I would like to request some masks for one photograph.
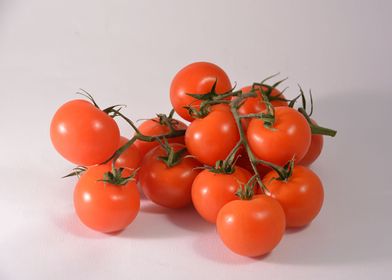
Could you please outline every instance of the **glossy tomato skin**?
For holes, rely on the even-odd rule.
[[[197,107],[200,103],[200,101],[192,97],[187,95],[187,93],[196,94],[204,94],[210,92],[213,85],[217,80],[215,92],[219,94],[227,92],[232,89],[231,83],[226,73],[218,66],[214,64],[206,62],[196,62],[191,64],[190,64],[180,70],[175,76],[172,81],[170,89],[170,100],[176,112],[183,118],[188,121],[193,121],[193,117],[190,116],[188,112],[184,107],[191,105]]]
[[[196,159],[202,163],[212,166],[219,160],[224,160],[240,139],[236,123],[230,111],[222,108],[225,108],[221,106],[213,110],[204,118],[194,120],[189,126],[185,135],[185,142],[188,150]]]
[[[138,128],[141,133],[148,136],[154,136],[167,133],[171,130],[164,124],[160,124],[158,118],[148,120],[144,121]],[[159,142],[148,142],[136,140],[134,144],[138,148],[140,153],[143,158],[150,150],[159,145]],[[173,119],[173,127],[177,130],[183,130],[187,129],[187,125],[182,122],[178,120]],[[169,143],[177,143],[184,144],[184,135],[179,137],[169,138],[167,139]]]
[[[253,97],[247,98],[238,110],[239,115],[245,115],[249,114],[260,113],[266,110],[266,106],[263,100],[262,94],[260,90],[255,91],[258,95],[257,97]],[[271,103],[274,107],[288,106],[287,102],[282,100],[272,100]],[[271,92],[271,96],[274,97],[278,96],[284,99],[284,96],[278,89],[274,88]],[[243,93],[249,93],[253,86],[247,86],[241,89]],[[242,119],[242,123],[244,128],[246,129],[251,119]],[[267,92],[267,87],[263,86],[262,89]]]
[[[274,199],[265,195],[259,195],[249,200],[235,200],[228,203],[220,209],[217,219],[217,230],[220,237],[226,246],[234,252],[240,255],[250,257],[258,257],[270,252],[276,247],[282,238],[285,230],[285,215],[283,210],[279,203]]]
[[[297,110],[287,107],[277,107],[275,110],[275,122],[271,129],[264,127],[264,121],[260,119],[252,119],[247,130],[247,137],[250,147],[256,156],[261,159],[279,165],[283,165],[285,164],[294,157],[296,162],[299,162],[305,155],[309,148],[311,139],[311,132],[310,127],[305,118]]]
[[[137,145],[133,144],[126,150],[122,153],[116,161],[115,167],[121,167],[126,168],[132,171],[132,170],[136,170],[140,166],[142,159],[143,159],[139,150],[136,146]],[[120,140],[118,147],[119,148],[126,144],[129,140],[128,138],[122,136],[121,135]]]
[[[74,193],[74,204],[75,210],[79,218],[85,225],[94,230],[106,233],[117,232],[127,227],[135,218],[139,212],[140,204],[140,196],[135,181],[131,181],[123,186],[118,186],[103,182],[97,181],[103,178],[104,173],[111,170],[110,165],[100,165],[91,167],[82,175],[75,188]],[[126,170],[123,175],[129,175]]]
[[[120,135],[119,129],[115,121],[105,113],[97,108],[92,104],[84,100],[72,100],[62,105],[56,112],[51,122],[50,131],[50,135],[52,143],[57,151],[67,160],[78,165],[89,166],[103,162],[112,156],[118,146]]]
[[[251,178],[251,174],[246,170],[236,165],[234,173],[230,174],[220,174],[214,173],[208,170],[203,170],[195,179],[192,186],[192,200],[195,208],[202,218],[211,223],[215,223],[219,210],[227,203],[238,198],[235,194],[239,187],[247,182]]]
[[[321,153],[323,146],[323,135],[317,134],[312,134],[310,147],[309,148],[306,154],[303,159],[298,163],[301,165],[308,166],[312,164],[318,158]],[[317,124],[312,118],[311,120],[312,122],[317,125]]]
[[[286,221],[287,227],[302,227],[310,223],[318,214],[323,204],[324,194],[322,183],[318,176],[308,168],[303,166],[295,166],[291,177],[287,181],[270,180],[274,177],[278,177],[275,171],[272,171],[263,178],[263,183],[265,183],[273,198],[274,198],[280,203],[284,210],[286,217]]]
[[[191,190],[192,184],[200,169],[194,169],[200,166],[200,163],[193,158],[189,157],[184,158],[176,165],[172,167],[168,167],[163,161],[158,158],[161,156],[166,156],[166,153],[162,147],[156,147],[146,154],[139,172],[139,183],[143,190],[143,192],[150,200],[159,205],[170,208],[181,208],[191,204]],[[171,144],[175,151],[185,148],[184,144]]]

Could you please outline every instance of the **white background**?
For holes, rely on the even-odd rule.
[[[44,0],[0,0],[0,275],[0,279],[197,279],[208,277],[214,279],[374,279],[388,279],[392,278],[391,173],[391,135],[392,41],[391,1],[196,1]],[[201,60],[215,62],[224,68],[233,81],[242,86],[277,72],[289,77],[289,97],[297,93],[296,83],[313,90],[316,107],[315,117],[319,123],[335,128],[339,131],[336,139],[326,139],[324,152],[313,168],[323,180],[326,194],[324,208],[316,221],[302,231],[288,232],[274,252],[261,259],[244,258],[233,254],[224,247],[212,226],[204,222],[190,209],[177,212],[158,208],[144,201],[140,214],[132,225],[119,235],[105,235],[94,232],[81,225],[73,212],[72,195],[75,179],[60,179],[72,166],[61,158],[52,147],[48,135],[50,119],[58,106],[75,97],[74,93],[81,87],[91,92],[102,106],[122,103],[129,104],[125,112],[133,119],[152,117],[155,112],[168,112],[170,108],[168,93],[171,78],[182,67],[191,62]],[[124,134],[130,134],[130,129],[121,124]]]

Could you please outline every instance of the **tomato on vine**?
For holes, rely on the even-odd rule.
[[[298,164],[308,166],[312,164],[318,158],[321,153],[323,146],[323,135],[319,134],[312,134],[310,147],[305,155],[302,159]],[[311,118],[312,123],[316,125],[318,124],[312,119]]]
[[[120,139],[120,134],[119,129],[116,123],[109,115],[98,108],[93,104],[85,100],[77,100],[70,101],[62,105],[56,112],[51,122],[50,129],[50,135],[52,143],[56,150],[67,160],[78,165],[89,166],[101,163],[110,158],[118,147]]]
[[[212,107],[212,111],[208,115],[203,118],[194,120],[189,126],[185,135],[185,142],[188,150],[196,159],[202,163],[212,166],[219,160],[224,160],[240,139],[235,120],[232,115],[227,106]]]
[[[145,155],[139,174],[139,183],[143,190],[143,192],[150,200],[159,205],[170,208],[180,208],[191,204],[191,192],[192,184],[195,178],[200,171],[197,167],[201,164],[193,158],[189,156],[184,145],[174,143],[164,148],[160,146],[156,147]]]
[[[251,178],[251,174],[246,170],[238,166],[234,166],[232,173],[224,174],[226,173],[217,173],[212,170],[205,169],[194,180],[192,187],[192,200],[195,208],[202,218],[211,223],[215,223],[219,210],[227,203],[238,198],[235,194],[238,188],[246,183]]]
[[[140,165],[143,158],[139,150],[136,146],[137,145],[133,144],[120,155],[117,159],[115,163],[115,167],[121,167],[126,168],[130,170],[136,170]],[[130,140],[125,137],[121,136],[120,138],[120,142],[118,146],[118,149],[127,143]]]
[[[183,130],[187,129],[187,125],[180,121],[167,116],[160,113],[157,118],[150,119],[143,122],[137,129],[144,135],[149,136],[156,136],[171,132],[169,125],[172,125],[173,129],[178,130]],[[149,142],[138,140],[136,140],[134,144],[139,150],[139,151],[143,159],[144,155],[155,147],[159,145],[159,143],[155,141],[153,142]],[[184,144],[184,136],[180,136],[172,138],[168,138],[168,143],[177,143]]]
[[[217,231],[224,244],[232,251],[240,255],[250,257],[257,257],[267,254],[275,248],[281,240],[285,231],[285,215],[283,210],[279,203],[274,199],[265,195],[256,195],[256,196],[239,200],[233,200],[222,207],[217,217]]]
[[[266,85],[258,86],[256,85],[254,88],[257,95],[256,97],[250,97],[245,99],[245,100],[238,109],[239,115],[246,115],[251,114],[260,113],[266,110],[266,105],[261,91],[265,92],[269,92],[269,98],[270,98],[269,102],[275,107],[288,106],[287,102],[283,93],[276,88],[275,87],[271,88]],[[241,89],[243,94],[249,93],[252,89],[252,86],[246,86]],[[250,121],[249,119],[242,119],[242,123],[245,129],[246,129]]]
[[[267,187],[271,196],[279,202],[283,208],[286,216],[286,221],[287,227],[302,227],[308,224],[318,215],[323,203],[324,193],[322,183],[317,175],[307,167],[297,165],[293,168],[292,173],[286,180],[273,179],[280,176],[274,171],[272,171],[263,178],[263,182]]]
[[[107,176],[108,172],[112,172],[111,165],[96,165],[98,166],[89,167],[86,172],[82,175],[77,184],[74,191],[74,204],[75,210],[78,216],[83,223],[90,228],[101,232],[108,233],[121,231],[133,221],[139,212],[140,204],[140,198],[135,181],[128,170],[117,170],[115,175]]]
[[[257,118],[252,119],[249,124],[247,131],[247,138],[251,149],[259,159],[279,165],[283,165],[293,158],[298,162],[304,157],[309,148],[311,140],[311,131],[308,123],[304,116],[294,109],[289,107],[278,107],[274,109],[274,116],[275,120],[271,126],[267,126],[264,120]]]
[[[219,94],[226,93],[232,89],[231,83],[226,73],[218,66],[214,64],[206,62],[196,62],[191,64],[190,64],[180,70],[175,76],[172,81],[170,89],[170,100],[176,112],[183,118],[188,121],[193,121],[193,118],[185,107],[189,106],[198,107],[202,102],[187,94],[199,94],[201,95],[211,93],[211,90],[215,84],[214,94]]]

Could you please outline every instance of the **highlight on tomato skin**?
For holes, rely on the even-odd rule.
[[[197,108],[202,102],[186,94],[205,94],[210,92],[215,82],[216,82],[216,86],[215,90],[217,94],[221,94],[230,91],[232,87],[230,80],[225,71],[215,64],[207,62],[195,62],[183,67],[174,77],[171,83],[170,90],[170,99],[173,107],[179,116],[186,120],[192,122],[194,119],[184,107],[192,105]]]
[[[158,118],[152,118],[154,119],[147,120],[140,124],[138,128],[141,133],[147,136],[155,136],[168,133],[170,128],[163,124],[160,124]],[[142,158],[152,149],[160,144],[157,142],[149,142],[138,140],[136,140],[134,144],[138,149],[140,153]],[[187,130],[187,125],[179,120],[173,119],[173,128],[177,130]],[[167,139],[169,143],[175,143],[184,144],[184,136],[178,136],[180,137],[169,138]]]
[[[237,254],[248,257],[258,257],[266,254],[272,251],[280,242],[284,234],[286,226],[285,221],[285,214],[280,204],[274,199],[266,195],[257,195],[249,200],[234,200],[224,205],[220,211],[217,218],[217,231],[224,244],[232,251]]]
[[[120,132],[116,123],[112,118],[89,102],[85,100],[71,100],[60,107],[53,116],[50,127],[50,135],[52,143],[56,150],[67,160],[75,164],[83,166],[89,166],[101,163],[108,159],[117,149],[120,138]]]
[[[86,172],[82,175],[77,184],[74,191],[74,205],[76,214],[84,225],[94,230],[105,233],[112,233],[120,231],[126,228],[136,217],[140,208],[140,197],[135,180],[130,181],[124,185],[120,186],[100,181],[104,178],[104,173],[111,171],[111,165],[96,165],[98,166],[89,167]],[[124,175],[129,176],[130,172],[124,169]]]
[[[274,180],[272,179],[279,176],[275,171],[272,171],[265,176],[262,181],[267,187],[270,193],[271,197],[275,198],[280,203],[284,210],[286,217],[286,221],[287,227],[293,228],[306,226],[314,220],[319,213],[322,207],[324,198],[324,192],[322,183],[319,177],[313,171],[306,167],[297,165],[294,168],[291,176],[286,181]]]

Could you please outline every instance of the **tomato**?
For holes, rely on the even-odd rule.
[[[141,133],[147,136],[155,136],[168,133],[170,131],[168,126],[164,124],[160,124],[159,119],[157,118],[144,121],[138,128]],[[146,155],[145,154],[155,147],[160,144],[157,142],[147,142],[139,140],[136,140],[134,144],[138,148],[142,158]],[[172,118],[172,122],[174,129],[179,130],[183,130],[187,129],[187,125],[180,121]],[[169,138],[167,139],[169,143],[177,143],[184,144],[184,136],[178,136],[180,137]]]
[[[116,161],[115,167],[121,167],[126,168],[130,170],[134,170],[138,168],[140,165],[143,158],[142,157],[139,150],[136,146],[137,145],[133,144],[120,155]],[[120,138],[120,142],[118,148],[119,148],[126,144],[126,143],[130,140],[125,137],[121,136]]]
[[[218,160],[224,160],[240,139],[236,123],[230,111],[222,109],[213,109],[205,118],[194,120],[189,126],[185,135],[185,142],[189,152],[198,160],[203,163],[213,167]]]
[[[169,168],[159,157],[168,155],[167,153],[163,148],[159,146],[148,152],[144,158],[139,174],[139,183],[142,188],[145,195],[156,204],[170,208],[179,208],[187,206],[191,203],[191,188],[194,180],[200,170],[195,168],[200,166],[200,163],[193,158],[189,157],[182,158],[179,163]],[[180,144],[172,144],[170,145],[174,150],[176,152],[186,147]],[[184,156],[188,155],[187,152]]]
[[[57,151],[66,159],[78,165],[89,166],[103,162],[112,156],[118,147],[120,136],[119,128],[114,120],[105,113],[86,100],[72,100],[62,105],[55,114],[51,122],[50,129],[50,135],[52,143]]]
[[[175,76],[172,81],[170,89],[170,96],[171,102],[176,112],[183,118],[189,121],[193,121],[193,117],[189,116],[188,110],[183,107],[191,105],[197,107],[200,103],[200,101],[186,94],[188,93],[193,94],[205,94],[210,92],[214,83],[216,82],[216,86],[215,90],[217,94],[228,92],[232,89],[231,83],[226,73],[221,68],[214,64],[206,62],[197,62],[188,65],[179,71]]]
[[[310,147],[309,148],[306,154],[302,160],[298,163],[301,165],[309,166],[310,165],[318,158],[321,153],[323,146],[323,135],[317,134],[312,134]],[[310,120],[313,121],[311,122],[317,125],[317,124],[314,120]]]
[[[248,156],[244,148],[242,148],[239,154],[240,155],[236,163],[239,166],[247,170],[252,174],[254,174],[254,172]],[[263,177],[263,176],[272,170],[270,167],[265,166],[261,164],[257,164],[256,167],[262,179]]]
[[[293,158],[298,162],[304,157],[309,148],[311,139],[311,132],[310,127],[305,117],[293,108],[285,107],[277,107],[275,110],[275,122],[271,129],[264,126],[264,121],[256,118],[251,120],[247,132],[247,137],[250,147],[256,156],[261,159],[279,165],[283,165]]]
[[[81,221],[87,226],[98,231],[107,233],[120,231],[126,227],[134,220],[138,213],[140,206],[140,198],[135,181],[130,181],[125,185],[119,186],[100,181],[105,173],[111,170],[110,165],[98,165],[89,168],[81,177],[76,186],[74,193],[74,206],[77,214]],[[123,174],[129,176],[129,172],[125,169]]]
[[[205,220],[211,223],[215,223],[219,210],[227,203],[238,198],[235,194],[238,188],[246,183],[251,178],[251,174],[246,170],[235,165],[233,174],[223,174],[215,173],[207,169],[202,171],[195,179],[192,186],[192,200],[196,210]]]
[[[274,199],[265,195],[258,195],[249,200],[237,200],[227,203],[219,212],[217,219],[217,230],[220,237],[226,246],[234,252],[242,256],[255,257],[263,255],[271,251],[275,248],[282,238],[285,230],[285,215],[283,210],[279,203]]]
[[[253,97],[247,98],[238,110],[239,115],[245,115],[264,112],[266,108],[266,106],[263,100],[262,94],[259,87],[256,87],[259,89],[256,91],[257,97]],[[288,106],[287,102],[283,100],[271,100],[271,104],[275,107]],[[275,97],[279,96],[279,97],[284,99],[285,97],[278,89],[274,88],[271,92],[270,96]],[[242,119],[242,123],[244,128],[246,129],[251,119]],[[249,86],[242,88],[242,93],[249,93],[253,86]],[[269,90],[265,85],[261,88],[265,91]],[[233,97],[234,100],[237,97]]]
[[[318,176],[308,168],[298,165],[294,167],[292,175],[287,181],[271,180],[275,177],[279,177],[276,172],[272,171],[263,178],[263,182],[267,187],[271,194],[271,196],[279,201],[283,208],[286,216],[287,227],[301,227],[310,223],[318,214],[323,204],[324,193],[322,184]]]

